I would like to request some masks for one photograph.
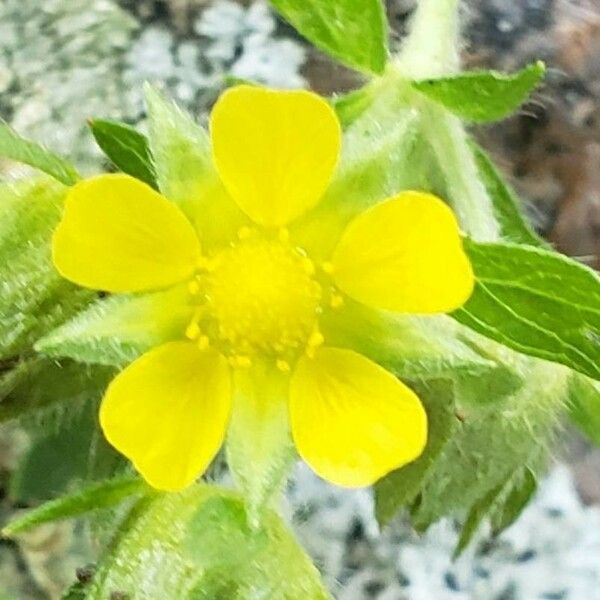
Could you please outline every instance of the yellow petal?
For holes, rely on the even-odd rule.
[[[290,392],[290,420],[293,437],[299,453],[317,474],[335,484],[347,487],[360,487],[370,485],[389,472],[417,458],[423,452],[427,435],[427,417],[419,399],[411,390],[384,369],[353,351],[322,347],[312,359],[305,357],[300,360],[292,377]]]
[[[243,211],[258,224],[269,227],[283,226],[313,207],[319,200],[328,185],[338,160],[341,140],[340,125],[332,108],[321,97],[306,91],[278,91],[244,85],[227,90],[215,105],[211,117],[211,134],[215,164],[224,185]]]
[[[82,286],[112,292],[137,292],[165,287],[187,279],[193,273],[200,255],[200,245],[193,228],[177,207],[144,183],[124,174],[100,175],[72,186],[66,199],[63,218],[53,236],[53,261],[58,271],[66,278]]]
[[[130,459],[149,484],[158,489],[172,491],[184,488],[205,471],[222,444],[231,409],[231,385],[229,368],[226,359],[214,351],[200,351],[194,343],[179,341],[165,344],[154,349],[135,361],[117,376],[109,386],[100,408],[100,422],[107,440],[122,453]]]
[[[415,192],[405,192],[373,207],[354,219],[344,232],[333,256],[333,277],[338,287],[356,300],[373,307],[399,312],[424,313],[450,312],[464,304],[473,291],[474,279],[471,264],[463,249],[457,221],[451,209],[440,199],[430,194]]]

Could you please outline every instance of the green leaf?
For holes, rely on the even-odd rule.
[[[149,146],[153,157],[158,185],[161,192],[180,206],[197,230],[204,249],[230,242],[242,226],[247,224],[248,220],[227,193],[213,165],[210,141],[207,132],[188,115],[174,104],[166,99],[153,86],[145,85],[145,93],[149,122]]]
[[[502,176],[486,152],[474,142],[471,145],[481,179],[493,203],[494,212],[501,229],[501,235],[504,240],[511,242],[543,247],[548,247],[547,243],[536,233],[523,214],[520,205],[520,201],[513,190],[504,180]]]
[[[492,517],[492,526],[494,535],[498,535],[514,523],[532,498],[537,490],[537,480],[533,471],[526,466],[517,477],[512,489],[509,489],[506,497],[500,505],[495,507]]]
[[[276,10],[313,44],[350,67],[369,73],[381,74],[384,70],[387,60],[387,25],[384,7],[381,0],[338,0],[334,2],[327,0],[270,0]]]
[[[462,529],[461,534],[453,554],[453,558],[458,558],[467,547],[480,526],[491,509],[495,501],[502,490],[503,486],[498,486],[489,492],[472,506],[468,514]]]
[[[368,108],[374,100],[373,92],[373,88],[368,85],[345,94],[336,95],[331,98],[330,102],[336,112],[343,129],[345,129],[358,119]]]
[[[21,533],[45,523],[72,518],[95,510],[114,506],[130,496],[148,493],[148,489],[145,483],[138,478],[126,477],[119,478],[91,485],[71,495],[65,496],[42,505],[11,521],[2,530],[2,535],[8,537]]]
[[[79,288],[60,277],[51,260],[51,236],[61,217],[65,190],[63,186],[47,179],[36,179],[0,185],[0,263],[2,267],[2,293],[0,297],[0,358],[5,358],[29,351],[36,340],[51,329],[59,325],[83,307],[94,295],[91,291]]]
[[[515,522],[531,499],[537,488],[536,477],[530,468],[526,466],[510,476],[508,480],[490,491],[471,507],[464,525],[454,553],[454,558],[459,557],[469,544],[480,526],[487,517],[491,522],[493,535],[497,536]]]
[[[570,418],[589,439],[596,444],[600,445],[600,383],[596,382],[578,374],[573,374],[571,379],[569,391],[570,407]]]
[[[66,185],[72,185],[80,179],[78,172],[69,162],[35,142],[25,139],[20,136],[4,122],[0,120],[0,156],[26,164],[39,170],[49,175],[58,181]]]
[[[116,121],[97,119],[93,119],[88,122],[95,139],[99,146],[118,169],[144,182],[157,189],[156,177],[147,138],[129,125]]]
[[[63,403],[65,404],[65,410],[71,410],[71,406],[89,399],[98,398],[114,374],[113,369],[103,368],[91,368],[68,360],[62,361],[52,360],[42,357],[35,357],[17,362],[12,369],[2,374],[0,378],[0,422],[24,416]]]
[[[528,97],[545,75],[545,65],[541,62],[537,62],[514,74],[508,75],[492,71],[469,72],[443,78],[418,81],[412,83],[413,88],[445,107],[463,119],[476,122],[488,122],[503,119],[515,111]]]
[[[318,572],[276,514],[268,512],[259,528],[249,528],[242,499],[232,492],[205,485],[194,485],[182,492],[156,495],[142,500],[133,509],[108,553],[101,561],[88,593],[87,600],[104,600],[116,592],[134,598],[142,588],[144,597],[185,600],[244,600],[261,597],[285,600],[325,600],[329,598],[320,581]]]
[[[190,297],[187,287],[183,285],[174,287],[165,291],[134,295],[118,295],[98,300],[87,309],[76,316],[38,341],[35,346],[36,350],[50,356],[69,357],[83,362],[107,365],[124,366],[149,349],[168,341],[181,338],[193,315],[194,308],[190,302]]]
[[[478,332],[520,352],[562,364],[595,379],[600,379],[600,278],[594,271],[559,254],[538,248],[508,244],[481,244],[468,240],[465,246],[473,266],[476,278],[475,292],[465,306],[453,314],[454,318]]]
[[[449,381],[433,381],[426,384],[415,386],[415,390],[424,404],[428,415],[428,436],[427,445],[423,454],[414,462],[386,476],[375,484],[375,509],[377,521],[382,526],[390,522],[402,508],[412,503],[419,493],[424,479],[453,433],[459,422],[455,414],[455,408],[452,385]]]
[[[453,377],[461,373],[471,373],[477,376],[497,368],[497,363],[477,351],[462,333],[465,329],[446,316],[424,316],[398,315],[365,307],[348,299],[343,308],[323,314],[321,328],[329,344],[352,349],[375,361],[402,378],[415,379],[434,379],[442,377]]]
[[[413,526],[422,531],[441,517],[467,511],[498,487],[504,489],[525,467],[537,472],[545,461],[557,422],[565,409],[570,375],[569,370],[543,361],[527,358],[507,350],[513,357],[515,365],[524,377],[523,387],[499,401],[477,405],[465,404],[457,393],[455,401],[461,420],[422,483],[420,501],[413,511]]]
[[[288,378],[282,374],[274,375],[268,365],[257,363],[248,369],[237,371],[235,375],[235,386],[234,407],[227,437],[227,462],[239,488],[243,491],[248,507],[250,521],[255,523],[274,495],[282,491],[294,460],[295,454],[288,423]]]

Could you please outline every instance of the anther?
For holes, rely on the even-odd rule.
[[[207,350],[210,346],[210,340],[208,336],[204,335],[203,335],[201,336],[200,336],[197,343],[200,350]]]
[[[196,320],[192,320],[186,328],[185,335],[188,339],[193,340],[197,339],[200,334],[200,328],[198,323]]]
[[[196,295],[200,294],[201,288],[199,282],[195,279],[191,281],[190,281],[188,285],[188,289],[191,295]]]
[[[332,292],[330,298],[329,303],[331,308],[336,309],[341,308],[344,304],[344,300],[343,296],[335,292]]]
[[[250,227],[246,226],[243,226],[238,230],[237,235],[239,240],[244,240],[250,238],[252,235],[253,231]]]
[[[276,364],[277,368],[282,372],[289,372],[291,368],[289,363],[285,360],[281,359],[277,359]]]
[[[333,263],[331,262],[324,262],[320,264],[322,271],[327,274],[330,275],[332,274],[334,269],[333,267]]]
[[[233,367],[242,368],[247,368],[252,365],[252,361],[250,357],[246,356],[239,355],[229,356],[229,362]]]

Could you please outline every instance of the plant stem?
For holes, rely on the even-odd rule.
[[[459,23],[458,14],[459,0],[421,0],[412,21],[410,34],[406,40],[396,63],[399,70],[406,76],[413,79],[425,79],[449,74],[458,71],[460,65],[459,50]]]
[[[430,143],[447,184],[449,199],[456,212],[464,232],[478,241],[498,241],[500,237],[500,228],[494,214],[493,202],[481,181],[476,163],[468,142],[468,135],[459,119],[442,107],[415,92],[413,96],[413,103],[420,108],[423,134]],[[404,78],[413,79],[435,78],[455,74],[459,69],[460,63],[459,0],[421,0],[414,18],[411,31],[401,52],[395,62],[394,67]]]

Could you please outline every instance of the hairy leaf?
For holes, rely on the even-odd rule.
[[[495,165],[485,151],[476,144],[472,142],[472,148],[481,179],[493,203],[494,212],[501,229],[502,238],[507,241],[535,246],[547,247],[547,243],[536,233],[523,214],[520,205],[520,201],[515,193],[505,181]]]
[[[337,0],[333,2],[326,0],[270,0],[276,10],[313,44],[348,66],[369,73],[382,74],[387,61],[387,25],[383,3],[379,0]]]
[[[249,528],[244,505],[239,496],[219,488],[202,485],[193,485],[183,492],[156,495],[139,502],[101,563],[88,592],[87,600],[102,600],[117,592],[129,597],[136,597],[142,591],[147,598],[175,598],[182,600],[218,599],[243,600],[260,596],[289,600],[300,598],[308,600],[325,600],[329,598],[320,581],[316,569],[275,514],[268,511],[259,528]]]
[[[459,422],[456,416],[452,384],[448,381],[434,381],[415,386],[415,390],[424,404],[428,415],[428,436],[427,445],[424,452],[417,460],[402,468],[391,473],[375,484],[375,505],[376,517],[381,527],[391,521],[402,508],[413,502],[419,493],[422,483],[428,472],[452,435]]]
[[[155,88],[147,85],[145,91],[149,122],[149,133],[148,140],[154,163],[159,189],[165,196],[178,204],[195,227],[205,249],[234,239],[241,226],[249,221],[228,195],[212,163],[210,140],[207,132],[173,103],[164,98]]]
[[[77,287],[60,277],[51,262],[50,240],[54,229],[60,220],[65,192],[64,186],[48,180],[35,179],[0,186],[0,261],[3,270],[0,286],[0,358],[7,358],[29,350],[34,342],[46,332],[60,324],[84,306],[94,296],[92,292]]]
[[[0,157],[6,158],[29,165],[49,175],[58,181],[66,185],[72,185],[80,179],[78,172],[70,163],[53,152],[34,142],[21,137],[4,122],[0,120]]]
[[[514,74],[507,75],[492,71],[468,72],[438,79],[431,79],[412,82],[414,88],[448,109],[463,119],[476,122],[487,122],[502,119],[514,112],[528,97],[545,75],[545,65],[541,62],[537,62]]]
[[[129,496],[148,493],[148,489],[145,483],[138,478],[124,477],[94,484],[71,495],[65,496],[42,505],[11,521],[2,530],[2,536],[12,536],[26,531],[44,523],[72,518],[98,509],[110,507],[119,503]]]
[[[321,326],[328,343],[335,346],[351,348],[370,358],[401,377],[411,379],[434,379],[442,377],[453,377],[466,373],[472,373],[476,376],[495,370],[498,366],[496,362],[477,351],[463,333],[464,328],[455,324],[448,316],[424,316],[398,315],[368,308],[347,299],[344,307],[323,316]]]
[[[572,420],[587,437],[593,442],[600,445],[600,383],[589,379],[579,374],[573,374],[571,378],[569,389],[570,409],[570,416]]]
[[[124,366],[151,348],[171,340],[183,338],[186,328],[192,317],[194,311],[186,286],[178,286],[165,291],[134,295],[118,295],[98,300],[87,309],[37,342],[35,349],[50,356],[69,357],[83,362],[119,366]]]
[[[98,145],[117,168],[157,189],[156,177],[147,138],[129,125],[116,121],[97,119],[92,119],[88,123]]]
[[[466,247],[476,275],[476,290],[464,307],[452,314],[457,320],[478,332],[520,352],[562,364],[596,379],[600,379],[600,278],[594,271],[559,254],[542,249],[511,244],[481,244],[468,240]]]
[[[413,514],[413,525],[422,531],[441,517],[469,509],[497,488],[502,488],[527,466],[535,472],[543,462],[556,424],[566,405],[569,376],[569,369],[515,354],[514,359],[524,377],[523,387],[498,402],[479,406],[463,406],[459,395],[456,400],[461,422],[428,473],[421,489],[420,501]]]

